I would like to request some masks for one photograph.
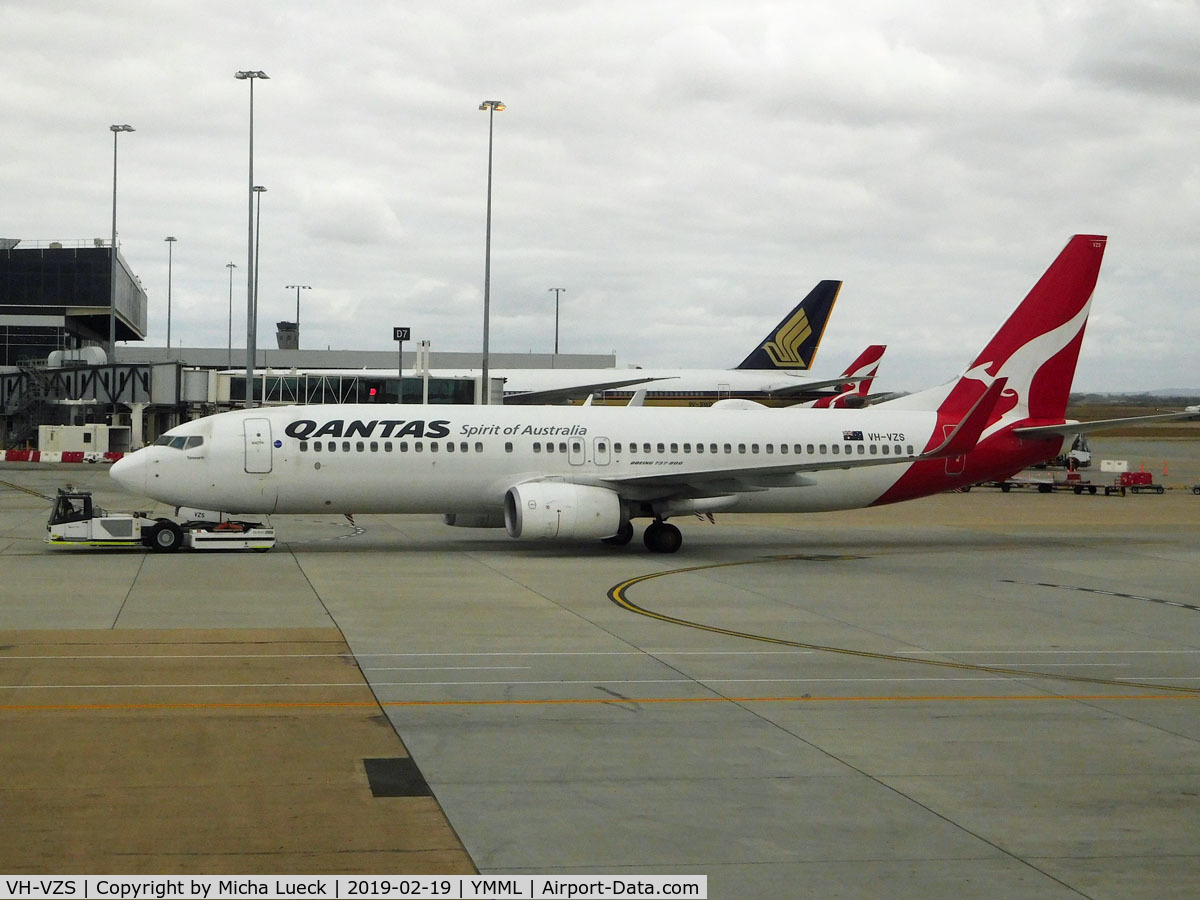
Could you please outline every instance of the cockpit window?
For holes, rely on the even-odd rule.
[[[162,435],[154,442],[154,446],[167,446],[177,449],[190,449],[202,446],[204,442],[203,436],[180,436]]]

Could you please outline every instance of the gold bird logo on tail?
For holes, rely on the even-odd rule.
[[[783,324],[776,332],[773,340],[766,341],[762,346],[776,367],[785,368],[792,367],[799,368],[807,368],[808,363],[800,354],[800,350],[813,333],[804,310],[799,308],[796,313]]]

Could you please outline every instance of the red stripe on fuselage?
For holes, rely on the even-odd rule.
[[[870,505],[882,505],[931,495],[983,482],[1003,479],[1024,468],[1041,462],[1056,455],[1062,447],[1063,438],[1059,436],[1034,440],[1017,438],[1012,432],[1012,427],[1007,427],[981,441],[965,458],[923,460],[913,463],[894,485]],[[961,473],[947,474],[948,467],[958,472],[958,465],[962,465]],[[1032,421],[1024,420],[1016,425],[1030,425]]]

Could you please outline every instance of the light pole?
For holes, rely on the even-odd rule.
[[[297,349],[299,349],[299,333],[300,311],[300,291],[303,289],[311,289],[312,286],[296,284],[285,286],[285,289],[296,289],[296,316],[295,318]]]
[[[482,400],[485,405],[489,402],[489,334],[490,312],[490,263],[491,229],[493,132],[494,113],[506,109],[502,101],[488,100],[480,104],[479,109],[489,111],[488,169],[486,221],[485,264],[483,345],[482,352]]]
[[[115,311],[117,291],[116,286],[117,262],[117,228],[116,224],[117,208],[117,137],[119,132],[135,132],[134,128],[128,124],[118,125],[110,125],[113,136],[113,180],[112,225],[110,248],[110,299],[108,353],[108,365],[115,365]],[[113,403],[113,410],[115,414],[115,397]]]
[[[261,224],[261,196],[267,189],[261,185],[254,185],[253,190],[257,196],[255,219],[254,276],[253,274],[254,299],[251,323],[249,327],[252,335],[255,347],[255,357],[254,362],[256,366],[257,346],[258,301],[259,267],[260,258],[259,247],[259,239]]]
[[[226,266],[229,270],[229,301],[228,340],[228,352],[227,367],[232,369],[232,344],[231,340],[232,328],[232,300],[233,278],[233,271],[237,266],[231,260]]]
[[[551,288],[547,291],[555,293],[555,328],[554,355],[557,356],[559,352],[559,298],[561,293],[566,291],[564,288]]]
[[[253,390],[254,372],[256,353],[254,322],[256,299],[254,293],[255,275],[256,271],[254,261],[255,254],[254,237],[255,232],[254,197],[254,80],[270,78],[264,71],[246,71],[235,72],[235,78],[249,81],[250,87],[249,122],[248,228],[248,255],[247,344],[246,388],[245,407],[250,408],[254,407]]]
[[[168,242],[169,254],[168,281],[168,300],[167,323],[167,348],[169,349],[171,345],[171,306],[172,284],[173,244],[178,239],[172,236],[166,236],[163,241]]]

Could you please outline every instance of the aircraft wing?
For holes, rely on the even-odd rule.
[[[554,402],[585,398],[593,394],[618,389],[632,385],[667,380],[671,380],[676,376],[656,377],[648,377],[644,376],[619,380],[572,385],[557,388],[508,394],[504,398],[504,405],[543,405]]]
[[[1181,412],[1078,422],[1068,421],[1062,424],[1054,425],[1018,427],[1012,430],[1018,437],[1042,437],[1052,435],[1069,435],[1094,432],[1121,426],[1138,426],[1171,421],[1200,420],[1200,411],[1191,409]]]
[[[773,466],[761,466],[732,469],[728,468],[685,472],[658,472],[641,475],[629,475],[599,479],[598,483],[612,488],[622,495],[635,499],[647,499],[665,497],[704,497],[766,490],[770,488],[793,486],[798,487],[816,484],[813,479],[806,477],[804,473],[871,466],[911,461],[921,457],[915,456],[902,456],[850,458],[808,463],[795,462]]]
[[[805,380],[797,383],[778,386],[772,385],[770,389],[771,395],[782,397],[803,397],[807,395],[820,396],[822,391],[832,388],[838,388],[849,383],[854,383],[875,377],[870,375],[858,376],[843,376],[835,378],[816,380]]]

